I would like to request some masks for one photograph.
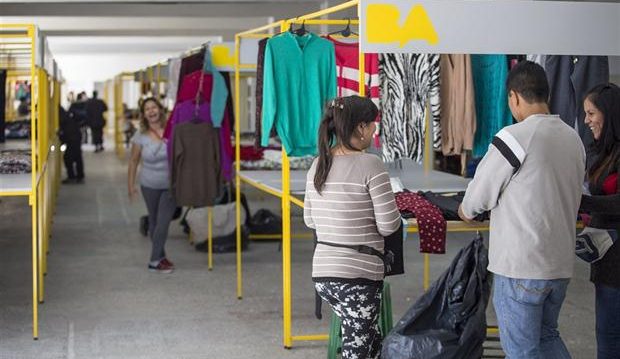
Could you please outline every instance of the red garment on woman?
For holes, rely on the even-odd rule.
[[[402,212],[410,212],[415,215],[418,224],[420,239],[420,253],[444,254],[446,249],[446,241],[447,223],[440,209],[421,196],[415,193],[402,192],[396,194],[396,202],[398,209]]]
[[[614,173],[612,174],[611,174],[604,180],[602,188],[605,195],[612,195],[617,193],[617,191],[618,173]]]

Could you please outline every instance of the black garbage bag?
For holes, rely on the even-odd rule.
[[[491,278],[487,271],[488,259],[488,251],[484,246],[482,237],[478,235],[471,243],[459,251],[449,268],[409,310],[386,337],[383,343],[382,359],[470,359],[481,358],[483,353],[483,344],[486,338],[486,311],[491,289]]]

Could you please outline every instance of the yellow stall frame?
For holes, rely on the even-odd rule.
[[[29,24],[0,24],[0,67],[8,69],[11,76],[29,81],[31,85],[31,106],[30,110],[31,134],[29,142],[32,168],[28,181],[25,177],[6,177],[0,189],[0,196],[27,196],[31,210],[32,246],[32,288],[33,338],[38,340],[38,304],[44,302],[44,276],[47,272],[47,256],[51,234],[52,219],[59,187],[61,150],[57,134],[59,124],[60,82],[55,73],[51,74],[45,68],[37,66],[36,58],[39,42],[36,26]],[[16,46],[25,51],[22,61],[4,61]]]

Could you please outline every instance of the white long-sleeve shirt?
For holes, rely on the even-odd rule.
[[[489,271],[511,278],[526,279],[550,279],[569,278],[573,275],[576,222],[585,171],[585,151],[578,134],[556,115],[533,115],[518,124],[506,127],[497,134],[487,153],[479,165],[473,180],[469,185],[462,206],[463,212],[469,219],[485,211],[491,210],[490,230]]]

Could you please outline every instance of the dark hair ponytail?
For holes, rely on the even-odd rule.
[[[612,83],[604,83],[596,86],[589,91],[586,97],[603,115],[604,121],[600,139],[593,142],[592,147],[598,157],[591,167],[588,172],[589,181],[594,183],[598,182],[604,172],[613,166],[617,166],[617,162],[620,161],[620,88],[616,85]]]
[[[354,135],[358,125],[362,123],[367,124],[372,122],[377,118],[378,112],[378,108],[370,99],[357,96],[350,96],[335,99],[329,102],[324,111],[324,114],[319,128],[318,151],[318,159],[314,181],[315,190],[320,194],[323,189],[332,166],[333,160],[332,148],[335,141],[345,147],[351,150],[356,150],[351,144],[351,140]]]

